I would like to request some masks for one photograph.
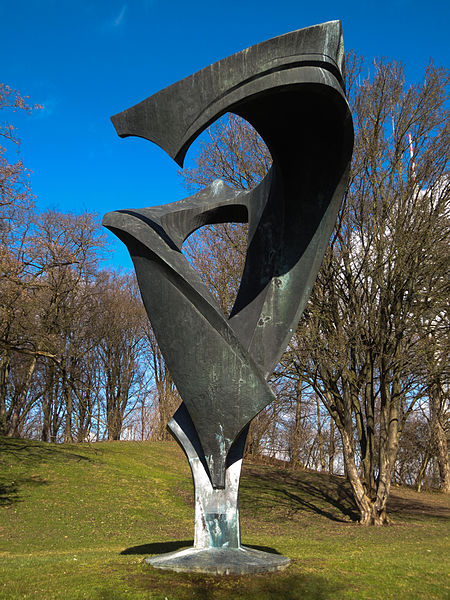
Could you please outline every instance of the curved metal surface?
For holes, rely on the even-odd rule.
[[[139,136],[158,144],[181,166],[188,148],[201,131],[232,107],[256,94],[289,84],[296,79],[296,70],[309,65],[331,73],[341,87],[344,56],[341,21],[332,21],[285,34],[258,44],[219,61],[160,91],[127,110],[112,117],[113,123],[120,137]]]
[[[340,23],[336,21],[277,37],[224,59],[173,85],[112,118],[119,135],[139,135],[157,143],[181,164],[186,150],[203,129],[228,110],[248,120],[266,141],[273,158],[273,168],[259,186],[248,192],[237,192],[218,180],[192,197],[165,206],[116,211],[105,216],[103,223],[125,242],[134,262],[143,299],[160,347],[194,426],[213,488],[224,488],[227,456],[240,434],[245,440],[245,429],[252,418],[274,398],[267,381],[289,341],[307,301],[334,225],[347,179],[353,144],[352,122],[342,83],[343,47]],[[211,294],[181,252],[181,244],[190,233],[205,224],[249,220],[247,256],[239,292],[229,318],[221,313]]]

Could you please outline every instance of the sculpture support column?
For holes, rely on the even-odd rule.
[[[240,523],[239,518],[238,495],[242,459],[227,468],[226,472],[225,489],[214,489],[199,459],[193,459],[190,463],[194,481],[195,495],[195,517],[194,548],[240,548]]]
[[[188,428],[188,435],[176,420],[172,419],[168,426],[170,430],[182,447],[188,459],[193,477],[195,492],[195,513],[194,546],[191,548],[147,558],[144,562],[157,568],[178,571],[195,571],[216,574],[242,574],[277,571],[286,568],[290,563],[290,559],[281,555],[264,552],[250,548],[241,546],[238,495],[242,461],[242,455],[247,431],[241,436],[234,455],[241,456],[226,468],[225,485],[223,489],[213,488],[203,462],[194,448],[196,439],[191,441],[189,433],[195,438],[195,432]]]
[[[188,459],[193,478],[195,494],[195,518],[194,549],[217,548],[240,548],[240,529],[238,499],[238,495],[242,458],[241,458],[226,468],[225,489],[214,489],[203,464],[190,440],[178,423],[173,420],[170,425],[170,429],[183,448]]]

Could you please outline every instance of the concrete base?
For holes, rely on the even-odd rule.
[[[269,553],[245,547],[238,548],[214,548],[200,549],[190,548],[144,559],[146,563],[156,568],[181,572],[195,572],[222,575],[239,575],[279,571],[285,569],[291,562],[289,558],[276,554]]]

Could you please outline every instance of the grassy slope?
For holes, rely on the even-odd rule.
[[[447,574],[449,501],[443,495],[394,490],[391,502],[392,527],[378,529],[361,527],[354,522],[355,514],[348,488],[341,478],[259,465],[245,466],[241,488],[241,520],[244,544],[273,549],[292,558],[292,566],[282,573],[249,577],[213,577],[156,571],[141,562],[146,555],[170,551],[192,543],[193,523],[192,487],[188,466],[182,453],[174,443],[141,443],[131,442],[52,446],[41,443],[0,438],[0,598],[71,599],[85,598],[92,599],[158,598],[170,600],[243,598],[261,600],[272,598],[295,599],[435,599],[448,597]]]

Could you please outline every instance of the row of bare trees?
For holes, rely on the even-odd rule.
[[[2,283],[0,294],[0,344],[1,350],[0,435],[32,437],[51,442],[66,442],[105,439],[117,440],[123,437],[125,428],[136,422],[138,410],[146,416],[140,438],[163,439],[166,415],[177,398],[150,328],[133,276],[110,270],[102,270],[95,265],[99,261],[98,247],[104,243],[94,215],[75,215],[52,212],[40,214],[29,210],[22,217],[29,219],[27,230],[30,234],[3,249],[1,261]],[[165,401],[172,393],[174,400]],[[150,412],[159,415],[150,417]]]
[[[99,268],[106,242],[96,215],[86,213],[79,215],[50,211],[40,212],[35,209],[27,172],[20,159],[20,142],[12,125],[4,124],[0,129],[3,141],[0,154],[0,436],[30,436],[46,441],[80,441],[104,438],[118,440],[131,419],[135,421],[137,406],[144,415],[154,404],[164,406],[159,417],[141,427],[141,437],[161,437],[165,435],[162,420],[167,421],[166,414],[177,400],[148,323],[133,275]],[[20,94],[4,85],[0,85],[0,107],[4,110],[34,110]],[[171,394],[171,402],[162,401]]]

